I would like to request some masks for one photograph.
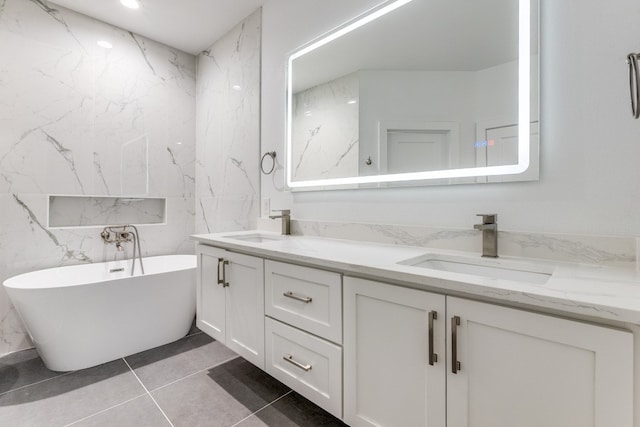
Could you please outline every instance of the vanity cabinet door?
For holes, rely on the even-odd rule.
[[[446,413],[445,370],[445,296],[351,277],[344,277],[344,421],[351,426],[444,426]],[[430,341],[434,342],[432,349],[437,356],[430,365]],[[429,320],[437,312],[436,319]],[[430,336],[430,322],[433,330]]]
[[[198,266],[196,326],[203,331],[258,367],[264,370],[264,261],[260,258],[235,253],[204,245],[197,245]]]
[[[264,276],[263,259],[231,252],[227,252],[225,259],[229,262],[226,266],[226,280],[228,284],[225,288],[227,293],[226,306],[226,345],[245,359],[264,370]]]
[[[226,291],[222,284],[218,284],[218,279],[222,277],[222,261],[228,252],[224,250],[203,245],[197,245],[196,251],[198,259],[197,282],[197,287],[196,326],[201,330],[222,343],[226,343]]]
[[[633,337],[629,332],[508,308],[451,297],[447,297],[447,321],[449,344],[447,362],[447,427],[487,426],[498,427],[555,427],[611,426],[631,427],[633,423]],[[454,356],[460,364],[454,374]]]

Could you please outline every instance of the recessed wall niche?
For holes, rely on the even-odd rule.
[[[103,226],[121,224],[162,224],[166,222],[166,198],[132,197],[76,196],[50,195],[48,201],[48,228]]]

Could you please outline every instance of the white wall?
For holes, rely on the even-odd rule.
[[[483,121],[501,119],[505,119],[504,124],[517,123],[518,117],[518,61],[513,61],[508,63],[502,64],[486,69],[478,71],[474,76],[474,81],[477,92],[474,100],[475,106],[475,116],[478,120]],[[537,116],[532,119],[537,119]],[[535,106],[537,110],[537,103]]]
[[[536,182],[365,190],[350,190],[294,193],[283,192],[283,172],[262,179],[262,197],[269,197],[273,208],[291,207],[294,218],[357,221],[469,228],[476,221],[475,212],[498,212],[502,229],[509,230],[591,234],[640,235],[640,121],[632,120],[629,110],[626,53],[640,50],[640,3],[635,0],[616,0],[615,5],[599,0],[541,0],[541,157],[540,180]],[[284,105],[286,56],[298,46],[377,4],[378,0],[328,0],[320,2],[312,0],[270,0],[263,8],[262,134],[262,152],[274,150],[283,155],[285,122]]]
[[[459,139],[450,143],[458,145],[454,150],[455,155],[451,167],[475,167],[475,152],[473,144],[475,140],[475,102],[477,89],[475,83],[475,73],[462,71],[413,71],[368,70],[361,72],[360,107],[360,135],[361,139],[360,166],[370,155],[375,165],[382,163],[378,158],[379,136],[379,122],[399,121],[456,122],[459,126]]]

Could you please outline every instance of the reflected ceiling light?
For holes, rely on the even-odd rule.
[[[353,99],[351,100],[350,100],[346,103],[349,104],[356,104],[357,102],[357,100]]]
[[[242,90],[242,87],[241,86],[236,84],[237,85],[233,85],[232,88],[233,90],[240,91]]]
[[[101,47],[106,49],[110,49],[114,47],[113,46],[110,42],[103,40],[99,40],[98,42],[97,40],[97,45]]]
[[[323,38],[305,47],[291,55],[289,59],[290,66],[293,60],[305,54],[321,47],[334,40],[343,36],[356,29],[409,3],[414,0],[396,0],[396,1],[373,12],[361,18],[354,22],[343,27]]]
[[[120,0],[120,3],[124,6],[131,9],[136,9],[140,8],[140,5],[137,0]]]

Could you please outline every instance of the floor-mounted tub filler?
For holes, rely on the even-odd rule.
[[[66,371],[83,369],[172,342],[186,335],[190,329],[195,313],[195,278],[197,261],[195,255],[171,255],[144,258],[145,275],[139,269],[131,277],[131,260],[118,261],[61,267],[25,273],[6,280],[3,284],[26,327],[29,335],[47,367],[55,371]]]

